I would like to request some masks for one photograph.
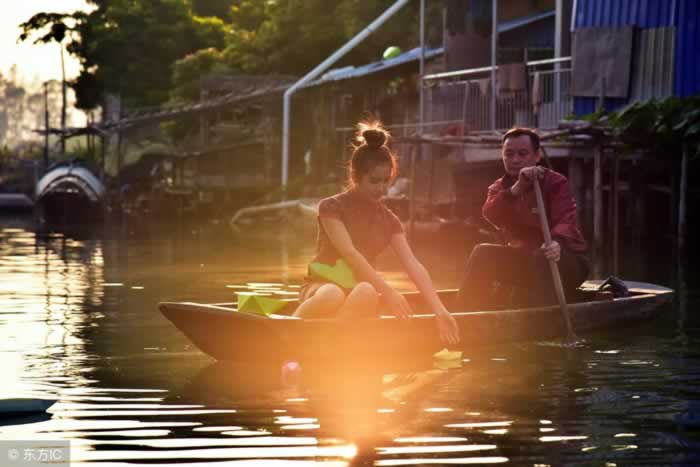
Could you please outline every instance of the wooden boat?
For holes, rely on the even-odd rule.
[[[0,418],[1,418],[40,413],[46,412],[57,400],[30,398],[5,398],[0,400]]]
[[[435,316],[431,314],[418,314],[408,319],[398,319],[392,316],[349,321],[330,319],[301,319],[290,316],[296,303],[292,300],[282,312],[267,317],[236,311],[236,304],[162,303],[158,306],[160,311],[201,350],[217,360],[230,361],[285,359],[305,360],[312,359],[331,359],[347,356],[396,359],[431,354],[443,348],[437,329]],[[474,312],[451,311],[459,326],[462,339],[461,346],[466,349],[489,344],[556,339],[567,335],[559,306]],[[625,282],[629,290],[629,297],[601,297],[598,287],[602,281],[588,281],[581,286],[579,296],[568,307],[575,330],[579,334],[601,329],[618,329],[631,322],[650,319],[663,303],[670,301],[674,291],[661,286],[637,282]],[[426,309],[419,293],[407,293],[406,296],[414,310]],[[446,290],[438,292],[449,310],[456,295],[456,290]]]
[[[81,223],[87,220],[97,220],[102,214],[102,204],[106,191],[105,187],[98,177],[86,167],[75,161],[57,163],[50,167],[37,183],[35,195],[35,203],[40,219],[50,224],[73,223]]]
[[[29,210],[33,209],[34,201],[30,197],[25,194],[19,193],[0,193],[0,212],[12,211],[12,212]]]

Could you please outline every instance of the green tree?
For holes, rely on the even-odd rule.
[[[222,48],[227,28],[221,19],[212,17],[200,17],[193,15],[190,0],[114,0],[108,1],[88,0],[98,8],[88,13],[78,12],[71,14],[42,13],[35,15],[21,25],[22,31],[20,41],[39,35],[38,41],[43,41],[60,24],[65,25],[67,50],[81,61],[81,75],[70,85],[75,89],[78,100],[77,106],[82,109],[92,109],[97,105],[103,92],[109,92],[121,95],[127,106],[139,106],[158,105],[167,100],[171,85],[172,66],[175,61],[202,48],[214,47]]]
[[[241,0],[233,9],[231,29],[224,52],[224,58],[232,68],[255,73],[277,73],[303,75],[335,51],[393,4],[394,0],[381,0],[374,2],[358,0],[343,0],[332,2],[321,0]],[[406,50],[418,45],[418,13],[417,3],[408,5],[344,58],[338,65],[360,64],[378,60],[387,46],[396,45]],[[441,24],[442,2],[429,2],[428,15],[428,24]]]
[[[203,77],[217,72],[222,73],[227,73],[232,70],[224,64],[221,52],[213,48],[208,48],[197,51],[175,62],[173,69],[173,84],[170,102],[174,104],[185,102],[190,102],[199,100],[200,94],[199,80]]]
[[[216,17],[228,22],[231,20],[232,9],[237,2],[233,0],[192,0],[192,8],[195,15],[203,17]]]
[[[104,92],[120,94],[128,106],[158,105],[170,98],[175,101],[196,98],[195,84],[205,73],[227,70],[241,73],[303,75],[327,57],[393,4],[395,0],[378,0],[374,2],[359,0],[193,0],[87,0],[96,8],[89,12],[76,12],[72,14],[40,13],[22,24],[22,40],[38,36],[38,40],[49,39],[55,25],[65,25],[65,43],[67,51],[81,60],[81,75],[70,85],[75,89],[79,108],[86,110],[96,108]],[[337,66],[362,64],[380,59],[382,52],[392,44],[407,50],[418,44],[418,7],[416,2],[410,4],[344,58]],[[428,2],[428,24],[441,25],[442,2]]]
[[[226,45],[220,50],[199,51],[176,62],[173,71],[173,88],[170,101],[198,100],[197,84],[200,78],[211,72],[228,70],[246,74],[269,74],[304,75],[366,26],[392,4],[392,0],[382,0],[378,2],[363,2],[359,0],[343,0],[335,2],[320,0],[240,0],[231,2],[230,32],[226,37]],[[398,45],[406,50],[416,46],[418,41],[418,9],[408,6],[361,44],[336,66],[359,64],[379,60],[383,51],[390,45]],[[431,7],[431,16],[439,18],[442,6],[439,2]]]

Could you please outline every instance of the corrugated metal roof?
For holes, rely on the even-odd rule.
[[[555,18],[556,14],[554,10],[520,18],[499,24],[498,28],[499,34],[499,47],[520,49],[521,48],[554,48]]]
[[[631,76],[630,101],[643,101],[653,98],[663,98],[673,95],[673,64],[675,28],[667,27],[661,28],[643,29],[637,32],[633,54],[633,68]]]
[[[643,28],[653,28],[674,26],[674,8],[678,0],[576,0],[576,10],[574,14],[574,28],[591,27],[609,27],[634,25]]]
[[[356,67],[350,66],[331,70],[324,74],[321,78],[306,85],[306,87],[310,87],[329,82],[361,77],[410,62],[419,60],[420,46],[403,53],[392,59],[379,61]],[[553,10],[546,12],[535,14],[498,24],[498,33],[504,33],[526,26],[535,22],[555,17],[556,12]],[[437,48],[426,49],[425,58],[429,59],[444,53],[444,48],[441,47]]]
[[[645,30],[656,28],[674,28],[673,32],[655,32],[641,31],[646,36],[639,45],[648,49],[642,52],[644,60],[653,60],[654,64],[647,62],[645,68],[652,71],[653,76],[646,76],[647,84],[658,90],[665,87],[668,83],[658,81],[668,78],[668,67],[672,67],[673,95],[683,97],[700,93],[700,53],[697,46],[700,42],[700,2],[696,0],[576,0],[573,25],[574,29],[586,27],[610,27],[632,25]],[[585,98],[576,98],[575,111],[577,115],[583,115],[596,109],[595,99]],[[659,53],[661,49],[668,50],[670,35],[674,36],[672,40],[673,61]],[[613,109],[626,104],[626,99],[618,102],[611,100],[605,107]],[[644,96],[645,92],[640,91],[637,96]]]
[[[394,58],[371,63],[357,67],[351,66],[330,70],[319,79],[309,83],[304,87],[310,87],[330,82],[360,77],[381,71],[420,59],[420,46],[409,51],[405,52]],[[425,54],[425,59],[430,59],[444,53],[444,48],[434,48],[426,49]]]
[[[540,13],[523,17],[513,20],[499,23],[497,28],[499,33],[503,33],[528,25],[534,22],[550,18],[554,18],[556,14],[556,10],[553,10],[542,13]]]
[[[673,4],[678,3],[676,24],[677,30],[675,39],[674,94],[681,97],[694,95],[700,92],[700,53],[698,49],[700,42],[700,3],[696,0],[673,0]]]

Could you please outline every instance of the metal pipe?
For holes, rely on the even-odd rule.
[[[420,50],[419,73],[422,78],[425,70],[425,0],[420,0],[420,35],[419,39],[420,43]],[[419,90],[419,119],[418,134],[422,135],[423,130],[425,101],[424,100],[424,88],[422,79],[418,82]]]
[[[491,109],[490,122],[491,130],[496,130],[496,91],[497,93],[496,85],[497,49],[498,41],[497,43],[498,33],[498,0],[493,0],[492,7],[492,26],[491,49]]]
[[[358,33],[349,41],[320,64],[284,92],[283,105],[282,163],[281,178],[281,183],[282,187],[286,187],[288,182],[289,146],[291,104],[291,97],[296,91],[309,82],[317,77],[331,66],[382,25],[411,0],[397,0],[394,4],[377,18],[363,30]]]
[[[560,58],[562,54],[563,14],[564,16],[563,6],[563,0],[556,0],[555,28],[554,47],[554,54],[555,58]],[[560,63],[556,63],[554,68],[557,73],[555,74],[554,89],[554,102],[558,105],[560,101],[561,87],[561,81],[559,72],[560,68]]]
[[[458,119],[451,119],[449,120],[438,120],[434,121],[424,122],[424,127],[435,126],[442,126],[462,122]],[[412,128],[417,128],[416,123],[409,123],[407,124],[402,124],[384,125],[384,128],[388,130],[394,130]],[[337,132],[352,132],[356,131],[356,127],[338,127],[334,129]],[[467,83],[467,81],[461,82],[461,84]]]
[[[430,74],[423,77],[424,81],[444,79],[481,73],[487,72],[492,70],[491,66],[477,68]],[[543,65],[561,63],[571,61],[571,57],[562,57],[558,59],[547,59],[531,61],[525,64],[529,67]],[[496,65],[496,70],[499,68]]]
[[[425,75],[425,0],[420,0],[420,42],[421,50],[420,71],[420,76]],[[419,99],[418,120],[418,137],[423,136],[423,123],[425,120],[425,96],[423,90],[423,80],[421,79],[417,81],[420,89]],[[431,156],[430,161],[430,173],[428,179],[428,220],[433,220],[433,207],[432,203],[433,197],[433,160]],[[416,155],[412,161],[414,168],[417,163],[416,159],[423,160],[423,145],[418,143]],[[414,227],[416,208],[411,209],[411,235],[409,238],[413,239],[414,233]],[[414,188],[411,192],[411,202],[415,207],[416,199],[416,190]],[[416,183],[415,175],[415,170],[412,172],[411,187],[415,187]]]
[[[422,143],[417,143],[411,153],[410,166],[410,178],[409,203],[409,220],[408,237],[411,242],[414,240],[414,234],[416,207],[416,169],[417,161],[422,151]],[[425,30],[424,26],[425,14],[425,0],[420,0],[420,17],[419,40],[421,49],[419,67],[419,74],[422,78],[424,74],[424,62]],[[419,107],[418,124],[417,133],[420,138],[423,134],[424,112],[424,90],[423,81],[421,78],[418,83],[419,99]]]
[[[526,63],[527,66],[535,66],[549,64],[555,64],[573,60],[572,59],[569,55],[569,57],[563,57],[551,59],[546,59],[531,61]]]

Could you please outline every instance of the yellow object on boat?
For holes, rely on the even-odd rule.
[[[246,293],[237,293],[238,297],[238,311],[256,314],[266,316],[273,314],[285,307],[288,302],[281,300],[263,296]]]
[[[433,355],[435,362],[435,366],[442,369],[458,368],[462,366],[462,359],[463,355],[462,351],[450,351],[445,348],[438,352]]]
[[[337,260],[334,266],[316,262],[309,265],[309,270],[312,278],[329,281],[347,289],[352,289],[357,283],[352,270],[346,262],[342,258]]]

